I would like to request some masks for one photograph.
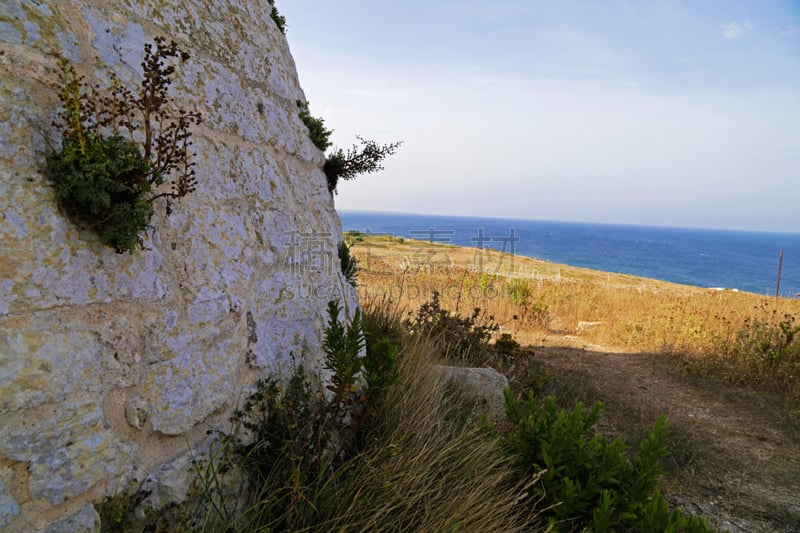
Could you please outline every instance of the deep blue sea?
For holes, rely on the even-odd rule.
[[[780,289],[781,296],[796,297],[800,291],[800,234],[755,232],[680,228],[464,217],[340,211],[343,229],[385,234],[464,246],[490,247],[538,259],[610,272],[623,273],[701,287],[719,287],[770,295],[775,295],[780,250],[784,252]]]

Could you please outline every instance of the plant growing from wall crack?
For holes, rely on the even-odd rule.
[[[190,127],[201,122],[200,114],[174,105],[168,93],[175,74],[174,59],[187,60],[190,56],[178,48],[177,43],[155,38],[155,45],[145,44],[142,85],[135,92],[124,87],[113,72],[109,73],[110,88],[103,91],[99,85],[88,86],[68,61],[61,61],[62,85],[60,93],[63,109],[53,124],[63,136],[61,150],[47,154],[46,174],[54,186],[58,203],[73,220],[97,233],[103,242],[120,253],[133,251],[141,242],[140,233],[148,227],[153,211],[153,202],[162,197],[167,199],[167,215],[171,210],[171,200],[179,199],[195,190],[196,186]]]
[[[335,195],[339,179],[351,180],[359,175],[373,173],[383,170],[381,163],[387,156],[393,155],[402,144],[402,141],[381,145],[374,141],[356,135],[359,142],[346,151],[338,148],[327,154],[323,169],[327,179],[329,192]],[[323,152],[332,146],[330,135],[334,132],[325,128],[324,119],[312,116],[309,109],[309,103],[298,100],[297,104],[300,109],[299,116],[308,129],[310,138],[313,144]]]
[[[270,16],[275,23],[282,34],[286,35],[286,21],[285,17],[280,14],[275,4],[274,0],[268,0],[271,8]]]
[[[374,141],[366,140],[360,136],[356,136],[360,145],[354,145],[348,150],[336,149],[325,159],[324,170],[328,182],[329,192],[335,193],[340,179],[351,180],[361,174],[369,174],[383,170],[381,163],[387,156],[394,154],[397,148],[401,145],[402,141],[388,144],[380,145]]]

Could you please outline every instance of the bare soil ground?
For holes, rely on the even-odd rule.
[[[746,389],[716,384],[682,375],[680,360],[661,354],[621,353],[582,343],[574,336],[549,337],[544,344],[527,349],[527,368],[547,377],[541,393],[555,395],[566,408],[579,399],[589,404],[599,400],[604,403],[603,415],[597,429],[611,437],[620,435],[633,446],[651,427],[659,415],[666,414],[671,428],[671,457],[667,460],[663,489],[669,501],[693,513],[711,518],[714,527],[735,532],[800,532],[800,443],[798,423],[763,395]]]

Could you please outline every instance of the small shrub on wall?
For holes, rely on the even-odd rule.
[[[271,11],[270,16],[282,34],[286,35],[286,21],[285,17],[280,14],[275,4],[274,0],[268,0],[271,7]]]
[[[46,161],[46,175],[54,186],[57,202],[72,220],[98,234],[103,242],[120,253],[133,251],[141,241],[141,232],[148,227],[153,211],[152,204],[157,198],[167,197],[167,213],[171,210],[171,200],[180,198],[194,191],[196,186],[190,127],[201,122],[200,113],[190,112],[173,104],[168,93],[175,74],[174,60],[188,60],[188,54],[179,50],[176,43],[157,37],[154,45],[145,44],[142,85],[134,92],[124,87],[113,72],[109,73],[110,89],[103,91],[99,85],[87,86],[69,62],[61,61],[62,85],[59,96],[64,107],[53,124],[62,135],[62,148],[49,154]]]
[[[336,149],[327,156],[323,169],[326,175],[330,192],[335,193],[340,179],[345,180],[351,180],[359,175],[374,173],[383,170],[381,163],[387,156],[393,155],[402,142],[397,142],[384,145],[380,145],[374,141],[366,140],[357,135],[360,145],[354,145],[348,150]]]
[[[394,154],[398,148],[402,145],[402,141],[383,145],[371,140],[366,140],[360,136],[356,136],[360,145],[354,145],[346,151],[337,147],[327,155],[323,168],[327,180],[329,192],[336,194],[339,180],[351,180],[360,175],[374,173],[383,170],[382,161],[387,157]],[[333,145],[329,138],[334,131],[326,129],[324,119],[312,116],[309,109],[309,103],[298,99],[296,103],[299,109],[299,116],[308,130],[310,139],[317,148],[324,152]]]

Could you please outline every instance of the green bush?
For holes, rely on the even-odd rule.
[[[361,310],[357,308],[350,324],[346,326],[340,322],[338,316],[341,310],[339,303],[331,300],[328,304],[329,319],[327,327],[324,333],[323,348],[326,356],[322,367],[331,372],[331,384],[326,387],[334,394],[329,402],[329,408],[336,416],[341,418],[355,414],[354,407],[361,392],[358,376],[362,368],[361,354],[366,342],[363,329],[363,319]]]
[[[304,102],[298,99],[295,104],[300,108],[299,115],[304,124],[307,128],[309,132],[309,136],[313,144],[323,152],[332,145],[329,139],[333,131],[325,129],[324,119],[315,117],[310,114],[309,107],[309,102]]]
[[[285,17],[280,14],[275,4],[274,0],[269,0],[271,8],[270,16],[275,23],[282,34],[286,35],[286,21]]]
[[[637,455],[629,456],[626,445],[619,437],[610,441],[605,437],[590,431],[600,417],[601,403],[588,410],[579,401],[572,411],[558,410],[552,396],[542,404],[530,393],[526,401],[518,401],[507,388],[505,392],[507,413],[514,428],[507,434],[507,445],[525,472],[539,475],[529,500],[547,509],[545,515],[548,523],[559,531],[582,530],[586,528],[592,531],[676,531],[699,532],[712,531],[705,521],[693,516],[686,516],[679,510],[670,511],[657,485],[661,472],[660,460],[667,454],[666,445],[667,432],[665,417],[659,418],[653,429],[640,444]]]
[[[499,338],[495,342],[495,349],[500,356],[507,357],[513,356],[519,349],[520,345],[513,337],[510,333],[502,333]]]
[[[513,278],[506,282],[504,289],[506,293],[514,304],[518,306],[519,310],[519,320],[525,323],[533,325],[538,328],[545,329],[549,326],[550,320],[549,307],[541,300],[533,301],[534,289],[530,280]]]
[[[741,373],[742,379],[757,383],[761,382],[785,390],[796,399],[800,399],[800,326],[796,322],[795,316],[787,314],[775,323],[755,320],[747,321],[733,343],[727,347],[727,356],[743,363],[748,367],[746,371]]]
[[[341,514],[339,485],[348,486],[346,479],[357,473],[357,464],[352,461],[368,444],[366,423],[382,397],[397,380],[397,350],[381,344],[368,350],[365,359],[360,358],[366,342],[363,330],[363,316],[359,308],[347,326],[338,319],[342,306],[332,300],[328,305],[328,323],[323,337],[324,368],[331,372],[330,381],[324,386],[331,393],[327,398],[309,383],[301,367],[297,368],[285,387],[274,377],[258,380],[255,391],[233,417],[234,426],[241,429],[230,434],[222,434],[222,440],[235,454],[234,464],[243,468],[250,488],[246,506],[235,520],[237,529],[287,531],[313,527]],[[362,373],[367,384],[363,386],[358,378]],[[226,512],[228,521],[234,513]]]
[[[120,252],[131,251],[137,247],[140,232],[146,229],[153,211],[148,199],[151,191],[150,183],[141,179],[146,173],[147,165],[137,147],[119,135],[103,138],[87,133],[82,149],[78,142],[69,138],[64,139],[61,152],[48,155],[47,166],[48,175],[54,186],[57,201],[72,219],[98,233],[102,242]]]
[[[345,234],[346,241],[350,244],[362,242],[364,241],[365,233],[360,231],[354,230],[348,230]]]
[[[381,163],[387,156],[393,155],[402,142],[391,143],[386,145],[380,145],[373,141],[366,140],[357,135],[361,147],[355,145],[346,152],[341,149],[337,149],[327,156],[323,169],[327,179],[329,191],[335,193],[340,179],[351,180],[359,175],[373,173],[383,170]],[[327,144],[325,149],[331,145]]]
[[[382,338],[372,341],[368,340],[366,346],[366,354],[363,360],[363,374],[367,387],[363,400],[365,404],[364,415],[368,421],[382,405],[385,397],[390,388],[401,383],[398,371],[399,361],[399,347],[386,338]]]
[[[190,126],[200,123],[200,115],[172,106],[168,93],[175,71],[171,59],[187,60],[188,55],[178,50],[176,43],[157,38],[154,46],[146,44],[143,64],[144,74],[139,92],[135,94],[122,86],[114,74],[110,72],[111,88],[105,93],[97,86],[87,87],[69,62],[61,61],[62,83],[60,97],[64,107],[54,124],[62,135],[62,148],[47,155],[45,172],[54,187],[57,202],[71,219],[99,235],[102,241],[120,253],[133,251],[140,242],[140,233],[146,229],[153,213],[152,204],[158,198],[167,197],[167,212],[171,209],[170,200],[178,199],[195,190],[196,182],[192,159]],[[133,141],[135,131],[141,131],[144,137],[141,145]],[[156,190],[170,179],[171,190]],[[129,133],[127,138],[121,135],[121,130]]]
[[[439,293],[434,291],[430,302],[422,304],[414,317],[406,321],[406,327],[415,335],[426,339],[434,344],[442,353],[446,357],[478,364],[482,364],[494,350],[489,343],[492,333],[499,329],[492,316],[487,316],[478,308],[474,308],[471,315],[463,317],[456,313],[452,313],[442,308]]]
[[[226,518],[230,520],[235,517],[242,524],[269,530],[286,531],[315,523],[318,517],[314,500],[320,498],[310,498],[309,487],[317,489],[325,485],[324,481],[335,461],[334,445],[331,422],[325,411],[322,398],[314,391],[305,377],[302,367],[298,367],[285,387],[274,377],[258,380],[256,390],[233,416],[234,425],[245,429],[251,436],[250,440],[240,437],[238,433],[222,435],[222,440],[233,452],[233,464],[242,468],[250,491],[242,508],[236,511],[226,510]]]
[[[356,275],[358,268],[358,261],[350,252],[350,247],[344,242],[340,242],[338,246],[338,255],[342,273],[350,284],[354,287],[356,286]]]

